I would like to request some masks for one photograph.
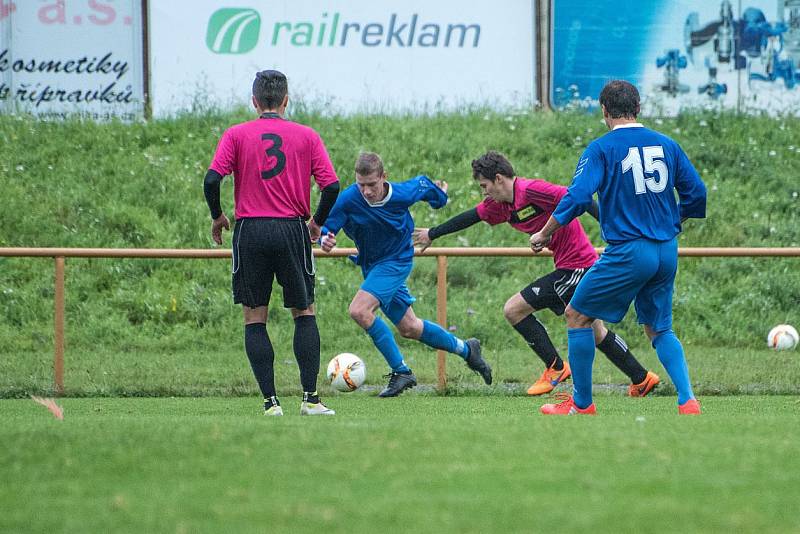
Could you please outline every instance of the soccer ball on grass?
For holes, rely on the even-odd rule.
[[[782,324],[774,327],[769,333],[767,339],[768,347],[777,350],[790,350],[796,347],[800,338],[797,331],[793,326],[786,324]]]
[[[327,369],[327,378],[332,388],[341,392],[348,392],[353,391],[359,387],[364,383],[366,376],[366,367],[363,361],[356,355],[349,353],[343,353],[334,357],[329,363]]]

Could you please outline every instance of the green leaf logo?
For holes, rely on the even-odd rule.
[[[259,13],[253,9],[247,8],[224,8],[216,11],[210,17],[207,29],[206,44],[211,51],[218,54],[242,54],[253,50],[258,43],[261,21]]]

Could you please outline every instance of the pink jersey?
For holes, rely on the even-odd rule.
[[[514,199],[512,203],[499,202],[487,197],[477,207],[478,214],[481,219],[492,225],[508,222],[514,228],[530,235],[541,230],[561,199],[567,193],[567,188],[542,180],[517,177],[514,186]],[[557,269],[574,269],[591,267],[598,257],[589,239],[576,217],[569,224],[556,230],[548,247],[554,253],[554,262]]]
[[[310,195],[312,174],[320,190],[338,180],[321,138],[312,128],[271,115],[266,118],[261,118],[233,126],[224,132],[209,168],[224,176],[234,173],[235,218],[262,217],[279,217],[284,218],[301,217],[307,220],[310,216]]]

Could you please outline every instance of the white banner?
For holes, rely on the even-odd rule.
[[[506,106],[530,105],[535,101],[534,0],[513,0],[494,6],[482,1],[444,0],[381,0],[377,1],[329,0],[196,0],[190,3],[165,0],[150,0],[150,22],[152,103],[155,116],[208,106],[248,105],[255,72],[274,68],[287,74],[291,98],[320,109],[338,112],[418,112],[453,109],[477,105]]]
[[[130,120],[141,116],[144,108],[141,8],[141,0],[120,0],[114,1],[86,0],[18,1],[0,0],[0,112],[22,111],[45,117],[64,117],[71,115],[100,120],[119,119]]]

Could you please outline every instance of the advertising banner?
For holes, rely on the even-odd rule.
[[[643,96],[643,112],[653,114],[673,114],[684,108],[723,108],[747,111],[795,112],[800,101],[800,0],[653,0],[649,2],[634,0],[552,0],[552,70],[550,101],[554,107],[596,107],[599,93],[607,80],[623,78],[637,85]]]
[[[233,3],[223,0],[196,0],[190,3],[150,0],[152,103],[155,116],[206,106],[247,105],[255,72],[266,69],[278,69],[289,77],[291,98],[319,109],[336,112],[360,112],[431,111],[480,105],[501,106],[531,105],[535,99],[534,0],[515,0],[499,9],[488,9],[484,2],[406,0],[354,1],[346,0],[249,0]]]
[[[0,0],[0,112],[19,111],[52,118],[74,115],[97,120],[121,119],[130,120],[142,116],[144,107],[141,8],[141,0],[123,0],[111,1],[89,0],[17,1]]]

